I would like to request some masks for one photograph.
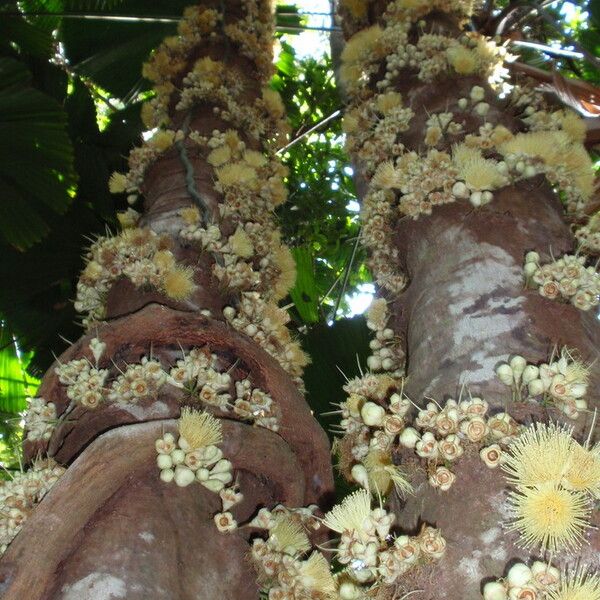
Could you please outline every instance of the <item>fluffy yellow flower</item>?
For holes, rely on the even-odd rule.
[[[189,267],[174,267],[164,274],[161,287],[165,294],[169,297],[175,300],[183,300],[189,298],[196,287],[193,280],[193,270]]]
[[[525,547],[540,547],[542,552],[549,550],[553,552],[564,550],[572,552],[582,544],[584,531],[589,527],[590,504],[586,495],[560,488],[551,482],[533,487],[520,487],[509,495],[509,505],[514,518],[508,529],[516,531],[520,534],[520,543]]]
[[[297,272],[295,260],[289,248],[282,244],[274,253],[274,262],[280,272],[278,279],[273,288],[273,297],[277,300],[284,298],[287,294],[295,285]]]
[[[387,495],[391,490],[393,485],[397,489],[398,493],[403,496],[407,493],[412,491],[413,488],[406,478],[405,473],[397,466],[393,464],[391,454],[375,450],[371,450],[363,460],[363,464],[367,472],[369,484],[372,493],[376,495]]]
[[[224,165],[216,169],[216,174],[218,181],[225,187],[236,186],[243,186],[255,181],[257,178],[256,170],[244,163],[237,162]]]
[[[550,588],[545,593],[548,600],[600,600],[600,576],[596,573],[589,572],[585,567],[579,566],[570,572],[562,575],[558,586]]]
[[[467,75],[474,73],[478,68],[478,56],[476,52],[468,49],[461,45],[457,45],[447,49],[446,52],[447,59],[449,63],[458,74]]]
[[[574,142],[583,143],[586,136],[586,126],[584,121],[578,114],[571,110],[566,110],[562,112],[561,125],[562,130],[566,132],[570,139]]]
[[[248,258],[252,256],[254,251],[252,243],[246,232],[239,226],[235,233],[231,236],[230,236],[228,241],[232,251],[236,255],[242,258]]]
[[[180,436],[183,437],[192,449],[196,449],[221,443],[223,439],[221,422],[209,413],[197,411],[184,406],[182,410],[178,425]]]
[[[228,162],[231,158],[231,150],[228,145],[224,145],[212,150],[209,154],[207,158],[207,162],[214,167],[218,167]]]
[[[112,193],[121,193],[125,192],[128,182],[126,175],[118,172],[113,172],[109,180],[109,191]]]

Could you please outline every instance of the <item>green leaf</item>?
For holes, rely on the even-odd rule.
[[[73,165],[73,150],[66,128],[66,114],[63,108],[51,97],[26,85],[30,74],[23,64],[11,58],[0,58],[0,139],[5,140],[0,149],[0,238],[19,249],[26,249],[42,239],[49,232],[48,220],[52,213],[64,214],[72,200],[69,191],[77,181]]]
[[[314,270],[314,258],[310,249],[305,247],[294,247],[291,250],[296,262],[297,273],[296,282],[294,288],[290,291],[290,295],[300,316],[305,323],[310,324],[315,323],[319,321],[319,291],[316,285]]]
[[[7,413],[17,416],[19,412],[26,409],[26,398],[34,394],[39,382],[27,375],[26,368],[31,356],[27,354],[19,355],[16,344],[12,335],[5,323],[0,322],[0,412]]]
[[[369,346],[370,335],[364,317],[360,316],[349,319],[342,319],[335,322],[331,326],[321,323],[313,327],[303,339],[303,346],[311,357],[312,363],[305,369],[304,380],[307,391],[307,400],[316,417],[324,429],[330,430],[332,426],[339,423],[339,415],[323,415],[325,413],[337,410],[337,404],[345,400],[346,395],[342,388],[346,380],[360,375],[359,364],[366,370],[366,360],[370,353]]]

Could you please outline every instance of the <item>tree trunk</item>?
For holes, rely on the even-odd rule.
[[[156,54],[147,75],[155,80],[157,94],[147,128],[162,126],[170,140],[161,145],[151,140],[130,161],[131,172],[114,189],[128,192],[132,201],[142,191],[145,208],[137,229],[156,233],[169,269],[182,277],[187,292],[138,280],[122,270],[109,280],[100,306],[101,322],[88,315],[88,333],[66,351],[45,376],[39,393],[47,405],[53,402],[58,418],[49,440],[31,439],[24,443],[27,461],[46,453],[68,469],[26,521],[0,562],[0,589],[5,600],[144,598],[187,599],[258,598],[257,578],[247,557],[252,526],[225,534],[218,531],[212,516],[222,511],[220,496],[195,482],[186,488],[159,480],[155,441],[168,432],[177,436],[177,420],[184,405],[213,412],[223,426],[222,456],[232,462],[235,480],[244,500],[230,511],[239,525],[253,517],[258,509],[282,503],[289,507],[326,503],[333,487],[328,442],[299,391],[302,355],[283,324],[286,315],[275,305],[282,293],[273,291],[292,267],[273,258],[284,253],[270,216],[283,188],[274,139],[284,133],[279,104],[262,91],[270,77],[272,26],[269,0],[230,0],[225,3],[209,0],[187,11],[177,39],[170,38]],[[134,399],[108,397],[110,384],[146,360],[158,361],[165,374],[195,348],[209,354],[216,370],[229,375],[226,392],[236,399],[235,383],[247,379],[251,388],[272,399],[269,426],[252,426],[254,417],[227,405],[203,404],[198,393],[167,383]],[[210,162],[208,141],[215,133],[234,129],[252,155],[244,154],[255,166],[245,190],[241,175],[227,187],[218,177],[216,166],[229,164],[234,158]],[[66,396],[72,384],[54,370],[84,357],[93,368],[107,370],[98,407],[82,404],[80,395]],[[215,225],[218,241],[211,246],[182,238],[185,209],[198,232]],[[248,223],[256,225],[255,237],[244,235],[245,251],[227,256],[223,244]],[[251,272],[252,283],[233,284],[238,267]],[[230,258],[235,271],[219,277],[214,272]],[[182,98],[178,90],[197,93],[185,106],[175,107]],[[92,339],[106,345],[99,359],[94,355]],[[194,67],[200,76],[194,83],[183,79]],[[90,289],[101,284],[88,278],[81,281]],[[110,248],[100,258],[114,265]],[[241,158],[235,168],[249,167]]]
[[[485,123],[504,126],[512,135],[534,129],[524,106],[517,103],[515,92],[504,99],[489,85],[484,72],[457,73],[442,46],[411,65],[407,47],[418,48],[429,33],[446,37],[448,45],[464,39],[460,23],[466,2],[356,2],[341,0],[340,6],[347,43],[339,73],[349,98],[345,127],[363,202],[363,239],[370,252],[371,265],[382,296],[387,299],[391,316],[388,325],[402,341],[395,354],[405,356],[404,393],[421,408],[434,398],[442,407],[448,398],[482,397],[489,403],[491,414],[506,411],[522,425],[551,419],[573,423],[577,438],[584,441],[593,426],[600,371],[597,358],[600,336],[595,310],[583,311],[570,304],[543,297],[535,289],[526,289],[523,268],[526,252],[538,251],[544,264],[577,248],[569,226],[581,216],[581,204],[567,216],[557,193],[540,171],[494,185],[492,201],[479,207],[478,195],[464,200],[464,186],[454,187],[459,175],[439,194],[449,192],[440,203],[430,197],[413,213],[407,199],[421,183],[407,184],[407,153],[417,152],[416,166],[424,164],[431,149],[452,155],[468,136],[478,136]],[[457,478],[449,491],[440,491],[427,483],[435,461],[427,462],[399,444],[395,447],[396,460],[408,465],[415,493],[402,500],[394,495],[391,500],[400,530],[412,533],[424,522],[437,526],[448,543],[446,554],[433,568],[411,571],[398,587],[398,594],[420,589],[416,597],[425,599],[474,600],[480,597],[485,582],[501,577],[515,560],[529,562],[539,554],[516,545],[518,534],[505,532],[507,484],[499,469],[489,470],[478,455],[481,445],[466,446],[463,457],[450,465]],[[530,402],[511,402],[511,390],[496,377],[496,367],[518,354],[534,365],[548,362],[551,354],[564,346],[575,350],[591,368],[587,408],[574,423],[553,407]],[[452,112],[451,119],[463,127],[442,132],[436,144],[425,140],[436,114]],[[588,542],[578,555],[593,568],[597,568],[600,539],[597,528],[585,535]],[[432,55],[444,58],[444,67],[428,76],[418,72]],[[473,143],[487,159],[502,160],[501,143],[481,146]],[[412,115],[402,121],[389,105],[411,109]],[[406,40],[390,32],[406,24]],[[384,94],[401,93],[401,104],[389,96],[386,109]],[[424,188],[435,174],[435,169],[422,175]],[[482,101],[490,106],[479,115],[475,106]],[[481,88],[476,101],[471,99],[474,86]],[[596,510],[590,519],[598,527],[600,519]],[[552,560],[564,568],[563,554]],[[372,363],[381,371],[379,358]]]

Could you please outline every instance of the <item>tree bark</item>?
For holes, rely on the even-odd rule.
[[[550,300],[525,287],[523,272],[524,255],[533,249],[541,254],[543,263],[577,248],[561,202],[543,174],[497,188],[490,203],[477,209],[464,199],[433,207],[431,214],[410,218],[397,209],[385,223],[391,250],[385,256],[398,256],[395,273],[407,279],[405,290],[385,289],[386,269],[381,276],[379,294],[388,300],[392,316],[388,325],[404,341],[406,379],[402,390],[421,408],[434,398],[442,407],[448,398],[482,397],[490,404],[490,414],[507,411],[521,424],[551,420],[566,421],[559,411],[529,402],[517,404],[510,401],[510,390],[496,377],[495,368],[514,354],[523,355],[530,364],[546,363],[554,348],[566,346],[577,350],[591,369],[587,411],[575,422],[575,436],[585,439],[593,426],[600,372],[597,358],[600,336],[595,310],[584,312],[570,305]],[[512,562],[532,560],[532,553],[516,545],[517,534],[505,532],[507,484],[499,469],[488,470],[474,447],[466,447],[464,456],[451,465],[457,480],[446,493],[430,487],[424,464],[412,451],[398,447],[397,459],[409,466],[415,492],[404,500],[392,495],[391,501],[400,531],[414,533],[425,521],[438,527],[449,545],[445,557],[429,569],[410,571],[398,586],[398,595],[418,589],[423,600],[477,600],[486,582],[503,576]],[[504,126],[514,133],[527,130],[518,110],[492,90],[484,77],[443,72],[428,82],[417,78],[418,66],[399,68],[383,91],[376,86],[386,72],[386,56],[369,70],[359,91],[349,93],[348,114],[353,116],[382,92],[400,92],[403,106],[415,112],[406,130],[396,130],[396,143],[402,148],[378,159],[392,161],[413,150],[421,157],[428,153],[424,141],[428,118],[445,110],[464,126],[460,136],[440,142],[435,148],[446,153],[485,123]],[[394,3],[374,1],[359,11],[357,3],[341,1],[341,14],[347,41],[377,24],[385,28],[384,11]],[[414,45],[422,34],[434,33],[457,38],[461,35],[457,15],[434,9],[443,3],[431,2],[433,12],[415,17],[408,39]],[[353,159],[359,192],[364,200],[372,190],[376,165],[364,163],[365,147],[355,143]],[[468,98],[474,84],[484,89],[489,109],[484,118],[470,108],[459,108],[459,99]],[[578,556],[593,568],[597,568],[600,537],[596,528],[585,535],[588,542]],[[374,257],[375,278],[388,262]],[[591,524],[597,527],[600,518],[595,510]],[[378,143],[375,133],[368,141],[377,149]],[[396,190],[395,208],[402,193]]]
[[[199,405],[183,390],[169,385],[135,403],[104,402],[92,410],[70,399],[54,368],[80,358],[95,363],[89,344],[93,337],[107,345],[96,367],[109,370],[108,381],[146,356],[158,360],[166,371],[193,348],[209,348],[234,381],[246,379],[273,399],[280,417],[277,432],[243,423],[235,414],[208,407],[223,423],[223,456],[232,462],[243,501],[231,510],[240,524],[252,518],[258,509],[282,503],[289,507],[328,503],[333,487],[328,440],[312,415],[298,387],[297,373],[290,374],[255,340],[231,326],[222,315],[224,306],[239,306],[240,291],[229,289],[213,275],[213,266],[221,258],[178,236],[183,224],[179,210],[193,205],[192,191],[200,195],[224,237],[235,233],[235,222],[217,217],[224,196],[215,189],[215,174],[204,149],[189,139],[189,132],[210,137],[213,131],[235,128],[236,124],[216,113],[224,104],[206,99],[184,110],[175,109],[176,99],[169,100],[170,130],[184,129],[184,139],[167,149],[145,170],[143,183],[144,209],[139,226],[170,238],[169,246],[178,264],[193,268],[194,292],[184,300],[175,300],[159,290],[135,285],[123,276],[114,282],[106,298],[105,322],[92,324],[90,331],[63,354],[45,376],[38,395],[56,406],[58,422],[49,441],[24,442],[27,461],[45,453],[69,468],[28,519],[0,562],[0,593],[5,600],[160,598],[179,600],[259,597],[253,569],[247,558],[252,527],[224,534],[217,531],[212,516],[221,510],[220,496],[196,484],[182,488],[159,480],[154,442],[167,431],[177,435],[177,420],[183,404]],[[230,25],[254,26],[252,19],[260,19],[256,46],[273,44],[268,37],[269,1],[233,0],[224,3],[208,0],[197,8],[215,8],[224,19],[213,35],[190,46],[184,67],[173,75],[175,90],[184,88],[183,77],[200,57],[210,57],[238,76],[246,106],[253,106],[267,82],[264,66],[242,53],[236,40],[229,39],[224,29]],[[263,151],[270,142],[239,131],[248,148]],[[257,205],[256,217],[263,215]]]

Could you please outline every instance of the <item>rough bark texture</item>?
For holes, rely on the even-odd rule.
[[[563,419],[557,411],[531,403],[510,404],[510,390],[495,377],[495,368],[513,354],[522,354],[531,364],[546,362],[554,347],[576,348],[585,362],[592,365],[588,399],[590,410],[574,423],[577,435],[588,435],[598,403],[600,329],[595,311],[583,312],[570,305],[541,297],[536,290],[524,289],[523,258],[530,249],[540,252],[542,264],[574,250],[575,244],[560,201],[543,176],[537,176],[495,191],[492,203],[477,209],[465,201],[434,207],[432,215],[400,218],[394,227],[394,237],[409,284],[399,296],[383,293],[393,306],[393,329],[405,338],[407,380],[403,391],[418,405],[424,406],[433,397],[442,405],[447,398],[458,398],[462,388],[489,401],[491,414],[507,410],[521,423]],[[400,530],[415,533],[423,522],[439,527],[448,545],[445,557],[433,566],[413,571],[401,582],[398,593],[419,590],[415,596],[424,600],[478,600],[487,581],[501,577],[515,560],[527,561],[538,556],[516,546],[517,534],[505,532],[507,484],[499,469],[489,470],[472,447],[452,468],[458,478],[448,493],[430,487],[422,464],[409,449],[400,453],[412,476],[415,492],[404,501],[391,498]],[[397,139],[409,151],[422,152],[425,123],[432,113],[447,111],[458,115],[466,133],[477,132],[484,119],[458,106],[458,98],[468,97],[473,85],[483,86],[490,108],[484,122],[504,125],[515,133],[523,130],[523,124],[511,114],[510,107],[493,93],[483,79],[472,76],[441,76],[431,83],[421,82],[410,70],[401,71],[386,90],[401,92],[404,106],[412,108],[415,114],[408,131],[399,133]],[[425,31],[454,36],[458,30],[453,18],[433,12],[418,27]],[[593,568],[600,567],[600,536],[597,529],[586,533],[588,543],[578,556]],[[377,24],[388,2],[369,3],[368,24]],[[358,192],[364,197],[368,187],[360,161],[355,161]],[[600,518],[596,510],[591,523],[597,527]],[[443,145],[437,148],[449,152],[451,144]],[[371,82],[382,75],[383,66]],[[355,32],[346,28],[347,38]]]
[[[177,600],[258,598],[255,574],[247,557],[252,529],[244,528],[229,534],[218,533],[212,516],[221,510],[220,497],[197,484],[182,488],[159,481],[154,442],[164,431],[175,431],[185,393],[166,384],[159,394],[134,404],[103,403],[92,411],[70,402],[54,371],[55,363],[44,378],[39,395],[56,406],[60,420],[49,443],[25,443],[25,453],[28,460],[45,451],[69,469],[39,505],[0,561],[0,595],[6,600],[91,600],[159,598]],[[167,368],[192,348],[208,346],[231,371],[232,378],[250,377],[254,385],[271,396],[281,411],[281,426],[278,433],[237,422],[233,413],[213,412],[223,420],[223,455],[231,461],[245,500],[231,510],[240,524],[252,517],[260,507],[283,503],[290,507],[328,503],[333,486],[327,437],[316,422],[291,376],[250,338],[232,329],[221,317],[223,307],[235,301],[211,274],[212,258],[178,241],[182,222],[176,211],[191,204],[184,162],[175,146],[150,167],[144,181],[145,212],[140,225],[172,237],[172,251],[179,263],[193,267],[196,290],[190,299],[178,303],[155,291],[144,291],[123,278],[112,287],[107,300],[107,322],[92,329],[59,358],[61,364],[83,356],[93,361],[88,342],[98,336],[107,345],[99,366],[118,376],[118,369],[152,355]],[[224,49],[218,40],[214,45],[201,44],[190,53],[188,68],[200,56],[209,55],[243,69],[248,102],[260,93],[259,83],[253,79],[253,66],[231,48]],[[221,200],[213,188],[213,175],[196,144],[184,141],[196,188],[215,213]],[[203,134],[232,127],[214,116],[212,106],[203,104],[191,110],[190,128]],[[235,0],[226,3],[226,22],[240,14],[243,3]],[[185,115],[177,116],[174,127],[180,126]],[[214,318],[199,315],[201,310],[210,311]],[[206,2],[220,10],[222,2]]]

